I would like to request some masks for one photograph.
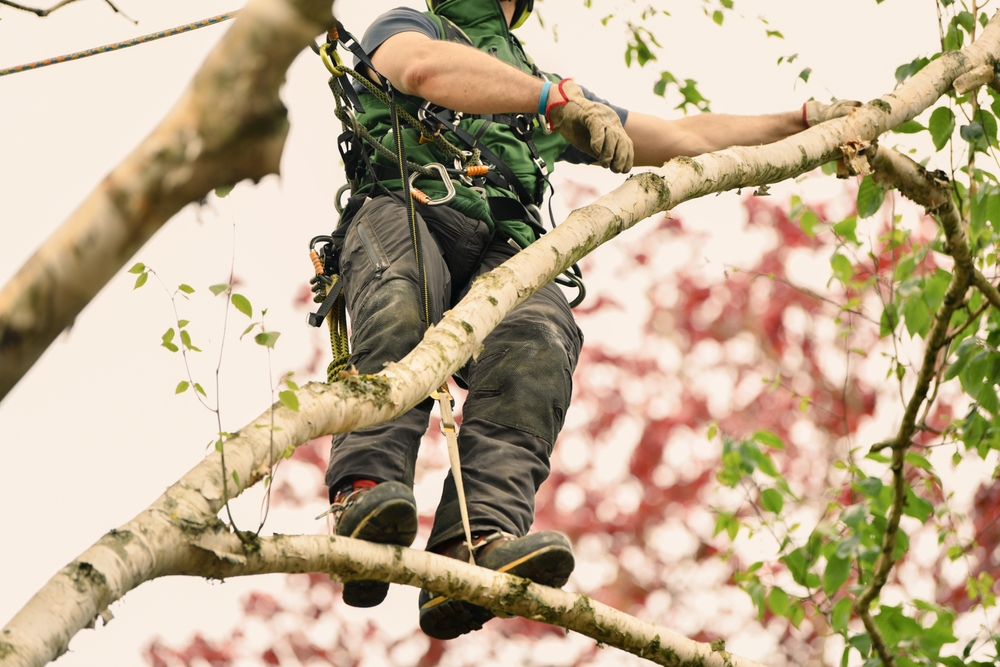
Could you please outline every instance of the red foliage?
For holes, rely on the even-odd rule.
[[[601,545],[586,571],[604,570],[602,576],[575,577],[570,584],[601,601],[669,626],[698,617],[694,638],[709,642],[723,631],[719,620],[683,603],[692,592],[689,572],[712,578],[718,588],[732,586],[739,558],[717,558],[729,543],[714,536],[707,508],[717,503],[718,444],[704,439],[706,425],[715,421],[720,431],[737,438],[766,427],[785,441],[785,452],[774,452],[775,463],[798,493],[847,505],[857,501],[847,483],[837,492],[828,490],[830,463],[845,452],[834,447],[876,411],[876,393],[853,373],[835,379],[828,373],[830,353],[843,350],[843,340],[821,336],[823,326],[847,313],[795,285],[786,268],[792,253],[832,253],[834,241],[829,234],[811,236],[768,199],[744,198],[749,227],[773,230],[773,246],[720,278],[710,277],[694,262],[667,267],[657,259],[669,254],[697,258],[700,239],[686,231],[680,220],[666,217],[614,242],[626,257],[613,276],[644,297],[650,306],[642,321],[628,322],[627,294],[615,293],[590,276],[611,274],[612,269],[586,270],[591,297],[575,312],[585,331],[609,320],[638,332],[638,343],[629,346],[591,341],[585,346],[575,378],[573,409],[556,452],[552,474],[537,494],[535,530],[558,529],[579,545]],[[401,647],[420,633],[390,640],[372,623],[362,627],[342,611],[339,584],[323,574],[291,576],[290,593],[300,603],[294,607],[262,594],[252,594],[244,604],[244,615],[271,622],[289,614],[296,622],[274,623],[275,628],[301,627],[336,617],[339,629],[323,647],[312,643],[304,632],[274,629],[273,646],[259,654],[262,664],[279,665],[286,654],[305,664],[313,660],[339,665],[359,664],[363,646]],[[1000,580],[1000,567],[989,560],[1000,544],[1000,482],[976,494],[979,567]],[[493,622],[477,638],[483,656],[501,642],[561,637],[563,630],[521,618]],[[786,623],[779,631],[779,660],[801,665],[823,651],[816,641],[824,622],[808,617],[799,631]],[[154,667],[174,667],[191,651],[228,665],[236,640],[212,646],[196,635],[189,648],[175,652],[155,642],[146,653]],[[466,659],[456,643],[433,641],[414,651],[408,664],[427,667]],[[894,262],[915,239],[893,250],[880,241],[876,262],[860,270],[858,276],[890,277]],[[322,438],[298,449],[292,459],[322,473],[326,466],[330,438]],[[327,494],[324,487],[299,491],[280,481],[275,486],[275,502],[300,503]],[[908,481],[933,503],[943,499],[939,482],[915,468]],[[877,344],[877,326],[853,330],[850,346],[866,350]],[[597,194],[591,187],[566,185],[573,207]],[[951,420],[952,408],[942,404],[927,421],[934,428],[943,428]],[[665,611],[651,613],[653,594],[666,593],[673,602]],[[596,646],[578,655],[579,665],[600,661]],[[421,532],[427,535],[433,515],[422,507]],[[796,437],[795,427],[808,423],[810,441]],[[777,576],[786,570],[779,562],[760,571]],[[781,621],[767,614],[763,622],[770,632]],[[941,595],[956,605],[958,590]],[[916,272],[934,270],[929,259]],[[571,466],[559,462],[563,455],[576,462]]]

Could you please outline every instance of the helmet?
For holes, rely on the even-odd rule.
[[[514,29],[519,27],[525,23],[533,8],[534,0],[516,0],[515,12],[512,21],[511,28]]]

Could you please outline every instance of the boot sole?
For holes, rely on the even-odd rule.
[[[433,638],[444,640],[453,639],[463,634],[481,629],[495,615],[486,608],[463,601],[451,599],[441,595],[431,598],[429,593],[421,591],[420,626],[424,633]],[[527,578],[535,583],[558,588],[566,584],[575,564],[572,553],[566,544],[546,544],[521,557],[493,569],[497,571]],[[480,566],[489,567],[489,553]]]
[[[377,503],[345,536],[375,543],[390,544],[407,547],[411,545],[415,538],[418,530],[418,520],[414,503],[395,494],[379,503],[376,495],[371,499]],[[346,581],[343,588],[343,599],[346,604],[353,607],[374,607],[381,603],[386,597],[389,587],[388,583],[375,580]],[[380,487],[376,487],[366,495],[375,493]]]

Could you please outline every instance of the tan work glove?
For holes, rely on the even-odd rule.
[[[566,78],[550,89],[545,114],[551,130],[558,132],[575,147],[596,158],[600,165],[616,173],[626,173],[633,167],[634,148],[631,140],[626,133],[616,112],[608,106],[587,99],[578,85]]]
[[[812,127],[817,124],[830,120],[848,115],[857,107],[863,106],[863,102],[852,100],[842,100],[834,102],[830,104],[825,104],[815,100],[810,100],[803,105],[803,120],[807,127]]]

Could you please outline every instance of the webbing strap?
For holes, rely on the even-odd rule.
[[[461,516],[469,553],[469,563],[475,564],[471,527],[461,471],[456,425],[453,417],[451,403],[452,397],[445,382],[437,392],[432,393],[431,397],[438,401],[440,408],[440,428],[446,439],[452,471],[458,497]]]
[[[523,205],[535,204],[534,198],[529,194],[524,186],[508,165],[487,147],[480,142],[479,138],[471,134],[457,124],[453,124],[440,112],[429,112],[441,125],[454,133],[471,148],[479,150],[483,160],[495,167],[506,180],[508,187],[512,189]]]

